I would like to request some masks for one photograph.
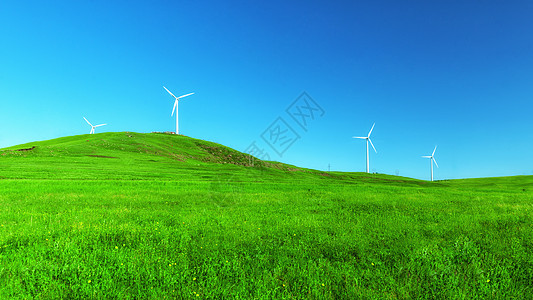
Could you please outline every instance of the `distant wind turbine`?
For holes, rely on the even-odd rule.
[[[365,139],[366,141],[366,172],[369,173],[369,146],[368,148],[369,141],[376,154],[377,152],[370,138],[371,133],[375,125],[375,123],[374,123],[371,129],[366,137],[352,137],[354,138],[361,139]]]
[[[91,129],[90,134],[94,134],[95,132],[95,128],[98,127],[103,126],[108,124],[106,124],[94,125],[94,126],[84,117],[83,117],[87,123],[91,126]]]
[[[173,97],[175,98],[175,101],[173,109],[171,116],[173,116],[175,110],[176,112],[176,130],[175,134],[179,134],[179,130],[178,115],[178,103],[180,99],[191,95],[195,93],[191,93],[187,94],[177,97],[173,94],[165,87],[163,86],[166,91]]]
[[[434,157],[434,156],[437,146],[435,146],[434,150],[431,156],[421,156],[424,158],[429,158],[430,160],[431,179],[432,182],[433,180],[433,161],[438,168],[438,165]]]

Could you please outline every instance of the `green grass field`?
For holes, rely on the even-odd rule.
[[[127,299],[432,299],[525,299],[533,296],[533,176],[457,180],[430,182],[395,176],[358,173],[321,172],[273,162],[251,161],[247,155],[217,144],[181,136],[121,132],[74,136],[0,149],[0,299],[98,298]]]

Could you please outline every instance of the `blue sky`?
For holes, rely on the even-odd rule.
[[[128,131],[143,132],[175,130],[175,121],[170,115],[174,100],[162,89],[163,84],[175,94],[196,93],[180,102],[180,133],[193,137],[218,142],[244,152],[253,142],[274,160],[315,169],[349,171],[365,171],[365,144],[351,137],[366,135],[375,121],[372,139],[378,151],[370,156],[371,171],[425,179],[429,179],[429,162],[419,156],[429,154],[437,144],[435,179],[533,174],[533,33],[533,1],[389,1],[227,1],[218,3],[206,1],[0,1],[0,147],[90,132],[83,115],[94,123],[109,123],[96,131]],[[279,156],[262,135],[279,118],[300,137]],[[303,92],[307,93],[324,112],[308,118],[306,127],[299,126],[286,110]]]

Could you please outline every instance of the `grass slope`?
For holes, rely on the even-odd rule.
[[[77,136],[27,144],[0,150],[0,298],[177,298],[335,299],[482,298],[520,299],[532,294],[533,270],[533,176],[525,176],[429,182],[393,176],[358,173],[326,173],[273,162],[251,161],[248,156],[221,145],[182,136],[130,133],[105,133]]]

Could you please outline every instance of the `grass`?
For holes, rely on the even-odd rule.
[[[70,137],[0,149],[0,298],[26,299],[30,298],[211,299],[235,298],[250,299],[465,299],[475,298],[522,299],[533,295],[533,176],[525,176],[429,182],[395,176],[358,173],[327,173],[271,162],[256,161],[252,164],[246,155],[217,144],[181,136],[129,133],[106,133]]]

